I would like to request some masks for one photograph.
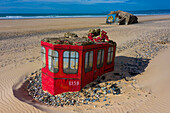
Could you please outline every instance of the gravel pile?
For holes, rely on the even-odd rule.
[[[100,83],[102,79],[98,78],[97,80],[87,87],[84,87],[81,91],[77,92],[68,92],[60,94],[54,96],[42,90],[41,81],[41,72],[40,70],[33,73],[28,77],[25,78],[26,80],[25,84],[26,83],[29,94],[31,96],[37,101],[48,105],[57,106],[72,105],[78,106],[83,104],[86,105],[96,102],[106,101],[108,100],[107,96],[108,94],[117,95],[121,93],[121,92],[120,88],[116,84],[109,82]],[[103,80],[106,78],[102,78]]]

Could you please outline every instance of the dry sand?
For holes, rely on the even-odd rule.
[[[23,96],[27,98],[28,96],[21,93],[17,92],[21,86],[24,81],[25,76],[29,75],[32,72],[41,68],[40,47],[40,40],[45,37],[51,37],[62,36],[64,31],[69,31],[74,32],[81,36],[88,31],[88,28],[95,27],[93,28],[99,27],[104,30],[108,32],[109,38],[117,42],[118,46],[118,50],[126,45],[130,42],[130,43],[137,39],[145,40],[143,44],[139,43],[136,44],[132,43],[134,46],[128,46],[124,49],[116,54],[116,59],[115,72],[120,70],[118,65],[122,59],[127,60],[131,57],[132,59],[136,58],[137,53],[147,49],[147,42],[154,40],[155,41],[166,38],[170,38],[170,15],[163,15],[159,16],[140,16],[139,19],[140,23],[126,26],[124,25],[120,26],[114,25],[105,25],[105,18],[81,18],[59,19],[39,19],[17,20],[0,20],[0,89],[0,112],[5,113],[11,113],[15,112],[19,113],[28,112],[36,113],[41,112],[69,113],[74,112],[97,112],[101,113],[105,112],[112,113],[132,113],[130,112],[141,113],[145,112],[148,113],[170,113],[170,100],[169,96],[170,94],[170,90],[168,87],[170,84],[169,79],[170,81],[170,64],[169,60],[170,56],[170,48],[161,49],[161,51],[153,53],[159,54],[156,56],[151,54],[151,58],[150,62],[144,71],[134,77],[135,81],[125,81],[124,79],[117,81],[113,81],[119,84],[122,88],[122,94],[118,95],[119,96],[109,95],[111,104],[110,106],[103,106],[106,104],[103,102],[97,102],[91,105],[75,106],[56,107],[52,107],[44,105],[40,105],[33,102],[28,99],[26,100],[22,98]],[[106,74],[106,75],[110,76],[113,72]],[[96,108],[92,107],[97,104]],[[140,49],[145,47],[146,49]],[[166,46],[170,47],[168,44]]]

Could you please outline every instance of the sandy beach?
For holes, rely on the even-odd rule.
[[[170,92],[169,86],[170,84],[170,64],[169,60],[170,56],[170,43],[156,43],[159,42],[166,42],[167,39],[170,39],[170,15],[154,15],[150,16],[138,16],[139,20],[139,24],[125,25],[105,25],[105,18],[76,18],[44,19],[32,19],[10,20],[0,20],[0,113],[22,113],[26,112],[35,113],[43,112],[52,113],[170,113],[170,97],[169,99]],[[58,37],[63,36],[65,32],[75,32],[80,38],[92,28],[99,28],[107,31],[109,38],[117,43],[117,49],[115,61],[115,70],[104,75],[106,79],[102,82],[108,82],[117,83],[120,88],[121,86],[121,95],[107,95],[108,101],[106,102],[95,102],[89,105],[71,106],[58,107],[45,105],[46,104],[40,104],[32,100],[28,94],[23,91],[22,86],[26,76],[40,69],[42,65],[40,53],[41,49],[40,44],[41,39],[48,37]],[[118,79],[116,73],[128,75],[127,64],[132,63],[138,67],[138,74],[135,75],[128,80],[122,78]],[[135,62],[136,60],[142,62],[141,66]]]

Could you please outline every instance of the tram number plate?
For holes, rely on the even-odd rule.
[[[79,81],[69,81],[69,86],[79,86]]]

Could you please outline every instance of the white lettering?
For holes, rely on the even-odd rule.
[[[69,82],[69,86],[71,86],[72,85],[70,80]]]
[[[79,85],[79,81],[69,81],[69,86],[78,86]]]

